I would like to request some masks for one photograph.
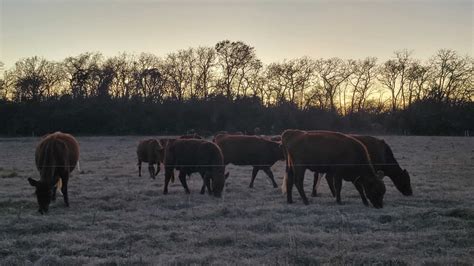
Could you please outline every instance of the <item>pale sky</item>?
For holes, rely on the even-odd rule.
[[[339,0],[302,1],[278,0],[239,1],[235,0],[180,0],[176,1],[154,0],[88,0],[84,1],[68,0],[0,0],[0,37],[0,60],[9,68],[20,58],[38,55],[53,60],[59,60],[88,51],[98,51],[107,56],[116,55],[120,52],[150,52],[160,56],[188,47],[211,46],[224,39],[240,40],[256,48],[257,56],[265,63],[306,56],[317,58],[324,57],[359,58],[375,56],[383,60],[392,56],[393,51],[406,48],[414,51],[414,56],[425,60],[442,48],[454,49],[462,54],[473,55],[473,1],[454,1],[448,0],[426,1]]]

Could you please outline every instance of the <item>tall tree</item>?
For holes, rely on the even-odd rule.
[[[325,107],[329,107],[330,111],[337,111],[336,102],[336,95],[339,91],[342,84],[351,76],[353,69],[351,65],[351,61],[345,61],[339,58],[331,58],[329,59],[319,59],[315,61],[315,69],[319,76],[322,82],[321,86],[324,90],[325,94]]]
[[[359,60],[354,62],[353,67],[353,73],[349,80],[352,87],[352,90],[349,108],[349,113],[357,112],[365,109],[367,101],[373,91],[373,85],[374,85],[377,73],[377,58],[373,57],[368,57],[363,60]]]
[[[216,55],[216,51],[211,47],[200,47],[196,49],[196,80],[195,87],[194,91],[197,97],[206,99],[210,93],[215,76]]]
[[[472,57],[467,56],[463,57],[458,55],[455,51],[447,49],[441,49],[435,56],[430,59],[431,73],[430,89],[428,97],[438,102],[453,103],[463,102],[472,100],[473,96],[473,85],[474,61]]]
[[[12,70],[5,73],[14,88],[14,98],[18,101],[40,101],[53,96],[56,93],[55,86],[59,84],[63,77],[63,73],[58,63],[47,61],[45,58],[35,57],[26,58],[18,61]]]
[[[166,93],[166,80],[163,76],[160,70],[161,63],[159,58],[152,54],[142,53],[133,63],[133,82],[135,91],[134,95],[140,95],[145,101],[154,102],[160,102],[164,97]]]
[[[228,99],[232,99],[235,95],[239,94],[242,85],[242,81],[246,73],[246,69],[257,59],[255,53],[254,48],[240,41],[234,42],[228,40],[224,40],[216,44],[215,49],[218,56],[218,61],[220,68],[220,79],[218,84],[222,92]]]
[[[406,107],[405,86],[406,86],[408,70],[410,64],[412,63],[411,52],[407,50],[402,50],[398,51],[395,51],[395,58],[387,60],[379,69],[379,75],[378,80],[390,91],[391,97],[391,110],[394,111],[398,109]]]
[[[99,73],[100,65],[102,62],[103,58],[102,54],[98,53],[84,53],[74,57],[69,57],[65,59],[63,63],[66,73],[67,78],[69,82],[70,91],[73,98],[87,98],[97,96],[98,92],[97,88],[100,81]]]

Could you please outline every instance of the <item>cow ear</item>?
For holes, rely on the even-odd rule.
[[[381,180],[383,179],[384,175],[385,175],[383,171],[379,170],[378,170],[376,174],[377,178]]]
[[[225,179],[227,179],[229,177],[229,173],[228,171],[225,175]]]
[[[28,178],[28,182],[29,182],[31,186],[35,186],[36,187],[38,183],[39,182],[31,178]]]

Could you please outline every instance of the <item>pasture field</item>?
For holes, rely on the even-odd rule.
[[[377,209],[364,207],[355,188],[348,182],[343,183],[342,199],[344,204],[339,206],[331,196],[325,180],[321,185],[319,197],[310,198],[310,206],[305,206],[294,188],[294,204],[288,205],[279,188],[275,190],[263,172],[259,172],[253,189],[248,189],[252,167],[227,166],[229,174],[222,199],[198,194],[202,183],[200,175],[193,175],[187,180],[192,193],[187,196],[178,180],[170,186],[168,195],[163,195],[163,170],[154,181],[148,177],[147,164],[143,164],[142,177],[138,177],[136,162],[136,145],[141,137],[77,137],[81,146],[80,171],[76,168],[69,182],[70,208],[65,208],[61,195],[51,206],[48,215],[39,215],[33,187],[27,183],[27,177],[40,178],[34,164],[34,150],[39,138],[0,138],[0,264],[74,265],[81,264],[202,264],[226,265],[257,264],[277,265],[300,264],[307,265],[330,264],[393,264],[398,265],[441,264],[474,264],[474,138],[456,137],[413,137],[385,136],[401,166],[411,173],[414,196],[406,197],[399,193],[388,178],[384,179],[387,189],[384,209]],[[281,184],[284,171],[284,162],[279,162],[272,167],[277,183]],[[312,174],[307,171],[305,185],[307,196],[311,194]]]

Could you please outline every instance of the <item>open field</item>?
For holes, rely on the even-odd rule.
[[[39,138],[16,138],[0,139],[0,264],[27,264],[36,262],[40,265],[69,264],[221,264],[373,264],[378,263],[389,264],[474,264],[474,138],[448,137],[408,137],[386,136],[385,140],[390,144],[399,163],[411,173],[414,196],[406,197],[397,191],[389,179],[385,178],[387,189],[384,209],[365,208],[351,183],[344,182],[342,196],[345,205],[336,205],[325,182],[320,186],[320,197],[310,199],[310,206],[304,206],[294,188],[295,204],[289,205],[279,189],[274,189],[264,173],[259,172],[253,189],[248,189],[252,167],[227,166],[230,173],[222,199],[199,194],[202,181],[197,174],[188,179],[191,195],[186,195],[179,181],[170,186],[168,195],[163,195],[163,170],[154,181],[149,178],[146,163],[142,170],[143,177],[138,178],[135,152],[139,137],[78,137],[81,148],[80,171],[76,168],[70,180],[69,190],[71,207],[65,208],[61,195],[52,205],[47,215],[39,215],[33,188],[27,182],[27,177],[40,178],[34,166],[34,150]],[[284,170],[284,162],[278,162],[273,168],[277,183],[281,184]],[[311,191],[312,175],[307,171],[306,190],[308,197]]]

